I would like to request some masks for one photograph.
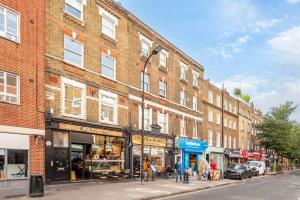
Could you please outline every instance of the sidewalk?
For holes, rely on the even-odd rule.
[[[190,184],[180,183],[176,183],[174,179],[164,179],[147,182],[145,182],[142,186],[139,181],[134,181],[122,183],[95,183],[75,184],[55,185],[47,186],[45,189],[45,194],[43,198],[33,198],[36,199],[58,200],[61,199],[74,199],[79,200],[94,199],[117,200],[139,200],[152,199],[177,194],[185,193],[214,187],[218,187],[235,183],[240,182],[235,180],[228,180],[226,179],[222,181],[200,181],[195,178],[197,177],[191,177]],[[28,197],[22,197],[18,200],[24,199],[28,199]]]

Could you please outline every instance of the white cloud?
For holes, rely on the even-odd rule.
[[[232,94],[235,88],[241,88],[242,92],[250,96],[252,100],[256,106],[261,109],[265,112],[269,111],[271,107],[280,105],[287,101],[293,101],[296,105],[300,105],[300,80],[291,78],[283,78],[277,81],[271,80],[266,79],[268,78],[262,77],[257,77],[240,75],[236,75],[222,82],[216,83],[215,84],[220,87],[224,84],[226,89]],[[300,106],[294,114],[292,117],[300,122]]]
[[[291,4],[295,4],[300,3],[300,0],[287,0],[287,3]]]
[[[249,25],[249,29],[250,28],[252,32],[257,33],[258,33],[264,30],[269,29],[273,27],[278,24],[281,20],[279,19],[272,19],[270,20],[260,20],[254,23]]]
[[[217,48],[213,49],[211,49],[212,51],[212,53],[221,55],[224,59],[232,59],[234,54],[241,52],[241,47],[249,41],[250,37],[247,35],[239,37],[236,41],[235,41],[231,43],[222,43],[224,42],[219,43]]]
[[[299,64],[300,64],[300,26],[296,27],[294,27],[286,31],[280,33],[275,37],[269,40],[267,43],[274,51],[277,55],[276,57],[283,61],[290,63]]]

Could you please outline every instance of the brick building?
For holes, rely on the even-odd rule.
[[[205,149],[205,143],[200,142],[202,117],[201,82],[204,70],[202,66],[181,51],[118,4],[111,1],[89,1],[54,0],[46,2],[46,75],[45,82],[46,94],[46,182],[75,180],[92,178],[95,172],[108,168],[115,171],[130,169],[134,173],[139,171],[139,158],[141,150],[141,87],[145,86],[145,156],[150,162],[154,162],[158,169],[162,169],[169,165],[174,165],[175,159],[174,153],[184,158],[184,166],[193,167]],[[164,49],[157,55],[152,57],[146,69],[146,77],[143,84],[141,80],[141,74],[146,58],[157,45],[161,45]],[[178,146],[175,151],[175,140],[176,136],[184,144],[201,146],[202,151],[189,152],[188,146]]]
[[[4,0],[0,0],[0,98],[0,179],[22,179],[27,177],[31,174],[44,174],[44,137],[45,133],[44,120],[44,24],[45,6],[44,1],[16,0],[14,1]]]
[[[203,140],[207,141],[209,145],[207,152],[207,160],[210,161],[212,160],[217,162],[219,169],[222,169],[232,162],[237,162],[240,157],[235,154],[230,154],[224,157],[224,153],[228,152],[238,151],[238,102],[235,98],[231,97],[225,89],[221,89],[209,82],[209,80],[205,80],[203,83],[203,110],[204,116],[203,127]]]

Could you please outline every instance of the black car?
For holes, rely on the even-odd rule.
[[[252,178],[253,173],[251,168],[247,165],[239,163],[235,164],[234,164],[228,167],[224,174],[224,178],[230,178],[243,180],[241,179],[245,178]]]

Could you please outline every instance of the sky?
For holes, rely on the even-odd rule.
[[[232,93],[235,87],[241,88],[242,92],[250,96],[254,104],[264,112],[268,112],[271,107],[280,105],[287,101],[292,101],[299,107],[292,117],[300,123],[300,0],[270,0],[266,1],[256,0],[191,0],[187,1],[177,0],[117,0],[124,7],[157,32],[201,64],[205,69],[205,78],[220,87],[224,83],[227,90]]]

